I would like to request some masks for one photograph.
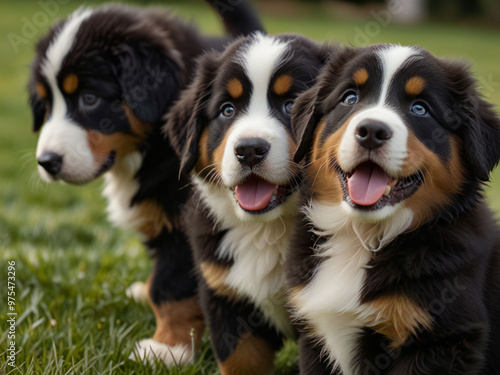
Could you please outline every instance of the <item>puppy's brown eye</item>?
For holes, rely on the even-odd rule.
[[[221,108],[221,112],[222,116],[227,117],[225,118],[230,118],[234,116],[235,110],[234,106],[230,103],[225,103]]]
[[[358,94],[357,92],[353,91],[348,91],[344,96],[343,103],[347,105],[353,105],[357,103],[359,99]]]
[[[293,100],[287,100],[284,104],[283,108],[284,108],[285,113],[290,114],[291,114],[293,108],[294,102]]]

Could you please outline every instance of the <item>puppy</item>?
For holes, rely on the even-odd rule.
[[[296,163],[306,155],[305,190],[306,201],[300,226],[292,243],[287,269],[290,303],[303,327],[300,343],[301,374],[498,374],[500,360],[500,230],[483,199],[483,182],[500,159],[500,121],[490,105],[481,99],[469,72],[463,63],[440,60],[421,48],[392,45],[378,45],[360,49],[348,48],[336,55],[325,68],[314,87],[299,97],[293,111],[293,130],[299,145],[295,158]]]
[[[291,160],[296,147],[291,136],[290,114],[296,96],[312,85],[319,70],[328,55],[328,49],[298,35],[267,36],[259,33],[254,36],[237,40],[223,54],[213,53],[203,56],[199,61],[197,77],[170,112],[166,129],[181,159],[181,171],[192,175],[192,183],[195,187],[188,206],[192,207],[186,219],[190,221],[187,232],[192,246],[199,275],[199,290],[203,308],[210,329],[212,345],[222,374],[272,374],[274,353],[281,345],[283,337],[292,337],[293,333],[284,305],[283,276],[282,268],[292,229],[298,210],[298,194],[299,170]]]
[[[188,196],[187,177],[181,174],[179,181],[179,159],[161,132],[162,118],[193,74],[193,60],[203,51],[214,48],[221,50],[230,38],[204,38],[193,26],[171,16],[164,10],[157,8],[144,9],[115,5],[93,9],[81,9],[55,24],[47,35],[38,43],[32,68],[29,89],[34,118],[34,131],[40,131],[36,154],[41,178],[49,182],[59,180],[78,185],[85,184],[104,174],[106,183],[104,193],[108,200],[109,219],[119,226],[139,231],[156,263],[148,281],[148,299],[156,317],[157,327],[153,338],[139,342],[137,355],[150,359],[160,358],[168,365],[188,362],[192,357],[190,330],[194,328],[194,342],[197,347],[204,330],[204,321],[198,300],[191,251],[186,239],[179,211]],[[236,34],[262,30],[259,20],[245,2],[240,2],[224,20],[227,28]]]

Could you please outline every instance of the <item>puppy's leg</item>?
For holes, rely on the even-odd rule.
[[[283,339],[276,329],[270,326],[263,314],[251,304],[245,301],[238,300],[236,296],[232,297],[218,295],[204,284],[201,296],[205,313],[210,330],[212,346],[216,356],[221,375],[265,375],[274,373],[274,363],[275,352],[281,347]]]
[[[126,290],[125,292],[127,297],[134,300],[135,302],[140,303],[144,303],[144,304],[148,303],[149,283],[145,283],[141,281],[136,281],[130,285]]]
[[[131,359],[147,360],[153,363],[160,358],[168,367],[186,363],[192,363],[194,354],[199,347],[205,326],[204,320],[197,293],[196,278],[194,274],[191,250],[184,235],[180,232],[174,232],[163,236],[160,246],[149,245],[155,250],[155,266],[148,280],[148,300],[156,317],[156,331],[152,338],[140,341],[131,355]]]

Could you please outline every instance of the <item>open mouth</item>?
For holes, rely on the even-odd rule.
[[[116,152],[115,151],[111,151],[106,157],[105,161],[100,167],[97,171],[94,178],[96,178],[100,176],[109,170],[114,165],[116,156]]]
[[[242,183],[236,186],[234,190],[235,198],[242,209],[247,212],[253,214],[259,214],[271,211],[283,203],[289,195],[293,193],[294,189],[292,185],[275,185],[255,175],[252,175]]]
[[[423,176],[420,171],[410,176],[396,178],[390,177],[380,166],[370,161],[362,164],[355,168],[352,173],[348,173],[341,170],[338,170],[340,180],[344,195],[344,200],[356,209],[367,210],[377,210],[389,205],[394,205],[408,198],[417,191],[419,187],[423,184]]]

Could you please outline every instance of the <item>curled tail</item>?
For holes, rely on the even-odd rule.
[[[264,27],[257,13],[249,2],[244,0],[206,0],[221,18],[227,33],[233,37],[244,36],[249,35],[258,31],[265,32]]]

